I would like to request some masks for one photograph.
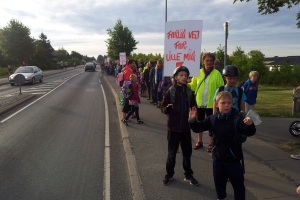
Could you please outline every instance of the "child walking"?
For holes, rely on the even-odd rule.
[[[140,78],[141,92],[140,93],[141,97],[145,97],[146,95],[146,84],[144,78],[144,74],[141,67],[140,69],[139,67],[140,74]]]
[[[240,140],[240,132],[247,136],[255,135],[256,129],[250,117],[244,118],[242,113],[240,113],[235,109],[233,109],[233,102],[231,92],[223,91],[216,95],[216,100],[214,103],[218,109],[216,113],[198,122],[196,121],[197,113],[197,108],[195,107],[191,108],[188,120],[193,131],[195,132],[212,130],[213,136],[213,146],[212,150],[214,183],[218,199],[225,199],[227,195],[226,192],[226,186],[228,179],[229,179],[234,191],[234,199],[239,200],[245,200],[244,171],[241,161],[243,158],[242,146]]]
[[[179,145],[180,144],[182,150],[184,175],[185,175],[184,181],[188,182],[192,185],[196,186],[199,185],[197,180],[193,176],[193,172],[191,168],[192,143],[191,138],[191,134],[190,127],[188,121],[189,112],[189,108],[196,106],[196,102],[195,97],[193,93],[187,86],[187,81],[189,74],[188,68],[182,66],[175,69],[173,76],[175,81],[175,85],[171,87],[165,94],[162,102],[161,111],[168,116],[168,125],[167,123],[168,131],[167,139],[168,141],[168,155],[166,165],[166,174],[163,180],[163,185],[168,185],[171,181],[175,173],[174,171],[176,160],[176,156]]]
[[[130,81],[132,81],[131,87],[132,93],[132,94],[129,98],[129,102],[130,110],[127,114],[124,120],[122,120],[123,123],[128,126],[128,120],[130,116],[131,116],[134,112],[137,120],[137,123],[140,124],[144,122],[141,119],[140,121],[139,112],[139,108],[138,104],[140,104],[140,100],[138,92],[140,86],[138,85],[137,80],[137,76],[135,74],[131,74],[130,77]]]
[[[250,109],[251,110],[254,111],[256,102],[258,87],[257,80],[258,82],[259,73],[256,71],[251,71],[249,74],[249,78],[243,85],[243,89],[245,94],[247,98],[245,104],[245,112],[248,113]]]

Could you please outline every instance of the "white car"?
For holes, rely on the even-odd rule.
[[[34,84],[36,81],[43,82],[43,73],[41,69],[36,66],[22,66],[18,68],[13,74],[9,76],[9,81],[12,86],[15,84],[14,79],[14,77],[18,74],[22,74],[25,78],[25,83],[29,83]]]

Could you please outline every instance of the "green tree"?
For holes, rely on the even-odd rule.
[[[62,61],[64,62],[68,60],[69,56],[69,53],[62,47],[60,48],[56,51],[55,50],[55,54],[54,54],[56,59],[57,60],[55,61],[60,63]]]
[[[258,71],[260,75],[260,77],[264,77],[268,73],[268,69],[264,63],[264,59],[265,57],[263,53],[261,51],[257,50],[253,50],[248,53],[248,55],[247,70],[245,75],[247,76],[248,75],[250,71]]]
[[[153,53],[148,54],[138,53],[139,54],[133,53],[132,55],[128,56],[128,58],[136,60],[138,63],[139,61],[139,59],[143,59],[144,62],[147,62],[153,60],[160,60],[164,61],[163,58],[160,53],[156,54],[151,54]]]
[[[3,28],[3,29],[0,40],[0,49],[4,57],[13,61],[15,64],[30,60],[34,52],[34,39],[30,37],[30,29],[22,24],[22,23],[15,19],[11,19],[13,20],[10,20],[7,26]]]
[[[100,63],[104,62],[104,56],[100,55],[98,55],[97,60],[98,63]]]
[[[46,35],[43,33],[42,32],[39,36],[39,40],[36,40],[35,43],[35,52],[32,59],[31,63],[34,65],[36,65],[42,69],[50,69],[54,67],[55,67],[55,65],[54,58],[52,54],[54,50],[50,43],[50,40],[48,40]]]
[[[300,3],[300,0],[258,0],[258,6],[259,4],[258,11],[258,12],[262,14],[262,15],[271,14],[275,13],[279,11],[281,7],[283,7],[287,6],[288,9],[293,8],[291,7],[295,6]],[[298,11],[296,19],[298,20],[297,24],[296,24],[299,29],[300,27],[300,11]],[[244,1],[248,2],[251,0],[234,0],[233,4],[234,3],[236,3],[238,1],[242,2]]]
[[[76,60],[81,61],[83,57],[84,56],[79,53],[75,51],[71,51],[71,54],[70,55],[72,59],[78,59]]]
[[[136,46],[138,43],[134,38],[131,30],[128,29],[128,27],[122,25],[122,21],[119,19],[113,29],[107,29],[108,35],[111,37],[106,41],[105,42],[107,43],[108,51],[108,57],[112,60],[117,60],[119,57],[119,53],[122,52],[126,52],[126,55],[130,55],[133,50],[137,49]]]
[[[215,53],[215,56],[218,60],[219,58],[220,63],[219,66],[223,68],[224,66],[224,56],[225,54],[224,47],[220,46],[222,45],[220,44]],[[228,56],[227,60],[227,64],[228,64],[229,58]]]
[[[234,65],[239,68],[240,73],[239,80],[244,80],[246,76],[247,70],[248,72],[247,66],[248,58],[244,51],[241,47],[236,47],[235,51],[233,51],[231,57],[230,55],[229,59],[232,65]]]

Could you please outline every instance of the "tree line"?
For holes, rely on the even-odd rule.
[[[27,65],[34,65],[39,67],[43,70],[51,69],[55,69],[61,61],[70,63],[68,65],[73,65],[74,61],[78,66],[87,62],[97,61],[94,57],[88,57],[90,56],[80,54],[79,52],[73,51],[69,54],[62,46],[56,50],[51,46],[51,42],[43,32],[40,34],[38,39],[32,38],[30,35],[31,33],[29,28],[16,19],[13,19],[8,22],[7,26],[3,27],[0,31],[0,67],[6,67],[9,65],[17,67],[24,61]],[[99,61],[103,61],[105,57],[101,56],[98,56]]]
[[[67,62],[71,65],[75,62],[77,66],[86,62],[96,61],[101,64],[108,57],[112,60],[119,60],[119,52],[126,52],[127,57],[138,61],[141,57],[145,61],[164,59],[161,54],[152,54],[134,53],[133,51],[137,49],[138,42],[134,38],[131,30],[127,27],[123,25],[121,20],[117,20],[115,27],[107,30],[109,38],[106,42],[107,46],[107,55],[100,55],[96,58],[81,54],[78,52],[72,50],[70,54],[62,47],[55,51],[51,45],[50,41],[44,33],[40,34],[38,39],[30,38],[30,29],[17,20],[13,19],[9,21],[7,26],[0,30],[0,66],[5,67],[8,65],[19,66],[23,60],[30,65],[35,65],[44,70],[49,69],[55,69],[58,64],[62,61]],[[296,86],[300,81],[300,77],[298,75],[300,70],[300,66],[290,66],[288,59],[285,64],[280,66],[274,66],[274,68],[271,72],[264,62],[265,56],[260,50],[253,50],[247,53],[240,47],[236,47],[236,48],[231,55],[227,55],[227,65],[234,65],[238,67],[240,71],[239,81],[243,81],[246,80],[250,71],[258,71],[260,74],[260,83],[270,85],[279,85],[283,86],[290,85]],[[220,45],[214,53],[220,61],[220,66],[224,66],[224,48]]]

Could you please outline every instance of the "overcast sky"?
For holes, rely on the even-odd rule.
[[[10,19],[17,19],[31,30],[31,36],[37,39],[41,31],[50,39],[52,46],[56,49],[63,47],[70,53],[73,50],[85,55],[91,56],[106,55],[107,49],[105,41],[108,37],[106,29],[114,27],[118,19],[122,20],[123,25],[128,27],[132,32],[136,40],[139,41],[135,53],[164,53],[165,0],[70,0],[66,1],[62,0],[1,0],[0,13],[1,13],[0,28],[6,27]],[[253,0],[250,2],[238,2],[233,5],[233,0],[168,0],[167,17],[168,21],[193,20],[203,20],[203,26],[201,50],[206,51],[215,52],[220,44],[224,47],[225,41],[223,22],[230,21],[228,44],[228,54],[235,50],[238,45],[247,53],[252,50],[260,50],[267,57],[300,55],[300,30],[296,26],[296,17],[297,13],[300,9],[300,4],[291,9],[283,8],[277,13],[270,15],[262,15],[258,13],[257,0]]]

